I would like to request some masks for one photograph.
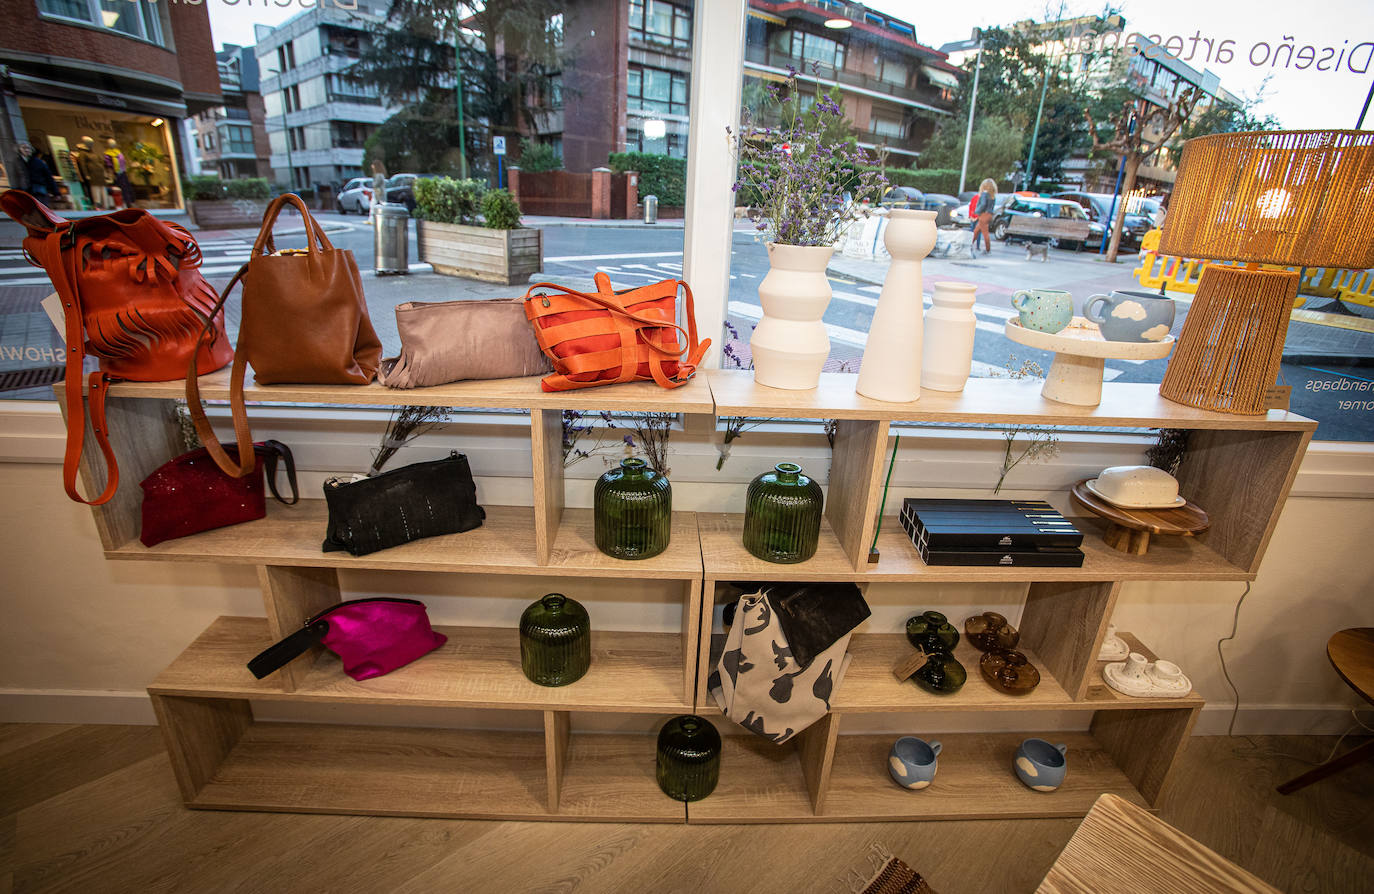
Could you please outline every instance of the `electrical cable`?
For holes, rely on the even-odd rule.
[[[895,437],[887,475],[884,484],[877,522],[870,552],[875,551],[877,547],[878,537],[881,531],[882,524],[883,510],[886,505],[889,487],[901,438],[900,434],[896,434]]]
[[[1278,757],[1290,759],[1313,766],[1326,763],[1334,757],[1344,739],[1360,728],[1374,734],[1374,728],[1360,719],[1358,714],[1359,708],[1351,708],[1352,725],[1339,736],[1324,759],[1316,761],[1272,749],[1260,749],[1248,736],[1244,737],[1251,744],[1251,756],[1264,757]],[[1228,724],[1227,737],[1234,737],[1234,727],[1238,714],[1240,703],[1240,695],[1229,672],[1222,647],[1224,643],[1235,639],[1238,631],[1239,612],[1251,588],[1251,583],[1247,581],[1245,588],[1236,604],[1233,615],[1233,625],[1229,635],[1218,640],[1217,649],[1223,675],[1233,694],[1234,700],[1232,715]]]
[[[1251,588],[1251,582],[1246,582],[1245,589],[1238,600],[1234,609],[1232,630],[1229,635],[1218,640],[1217,649],[1223,675],[1234,696],[1234,702],[1233,711],[1228,725],[1227,736],[1232,736],[1240,705],[1240,694],[1230,675],[1222,649],[1222,644],[1233,639],[1237,636],[1239,612]]]

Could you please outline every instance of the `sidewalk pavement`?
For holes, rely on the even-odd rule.
[[[683,218],[672,219],[659,218],[657,224],[645,224],[642,219],[601,219],[532,215],[521,215],[521,225],[530,228],[576,227],[611,228],[636,228],[648,230],[659,229],[682,229],[686,226]]]

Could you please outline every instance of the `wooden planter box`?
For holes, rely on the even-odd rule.
[[[197,227],[215,229],[253,227],[259,227],[268,203],[267,199],[226,199],[224,200],[193,200],[188,203],[188,211],[193,222]]]
[[[436,273],[510,285],[526,283],[530,275],[542,269],[542,231],[538,229],[497,230],[473,226],[439,223],[417,220],[416,225],[419,260],[430,263]]]

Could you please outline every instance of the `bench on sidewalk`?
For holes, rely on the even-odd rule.
[[[1017,215],[1011,217],[1006,228],[1007,241],[1020,241],[1040,243],[1048,243],[1052,240],[1059,245],[1073,244],[1077,249],[1081,249],[1089,234],[1089,222],[1085,219],[1073,219],[1051,218],[1029,215]]]

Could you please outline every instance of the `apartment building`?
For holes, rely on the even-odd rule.
[[[746,32],[745,79],[780,80],[792,69],[799,70],[799,80],[826,88],[839,86],[843,110],[860,134],[860,144],[869,148],[886,147],[890,165],[911,166],[934,130],[938,120],[949,115],[962,72],[943,52],[919,42],[913,24],[858,4],[826,0],[751,0]]]
[[[215,174],[224,179],[251,177],[272,177],[264,104],[260,91],[258,64],[254,48],[227,44],[216,55],[224,104],[199,113],[190,119],[190,145],[194,146],[196,159],[192,169],[204,174]]]
[[[344,73],[356,61],[369,42],[368,29],[385,19],[386,0],[357,0],[356,9],[322,4],[302,12],[276,27],[255,26],[256,52],[266,119],[265,126],[270,148],[270,165],[279,183],[298,189],[340,184],[363,173],[364,142],[396,109],[386,105],[376,88]]]
[[[571,0],[564,11],[565,67],[552,85],[546,106],[536,117],[534,131],[541,141],[560,147],[567,170],[584,171],[606,163],[607,153],[627,150],[686,156],[693,20],[691,3],[672,0]],[[917,42],[914,25],[856,4],[819,0],[751,0],[747,25],[745,82],[785,79],[789,66],[800,70],[803,83],[840,87],[844,110],[867,147],[886,146],[892,164],[911,164],[934,128],[934,119],[948,114],[961,72],[940,52]]]
[[[0,30],[0,148],[7,172],[18,172],[17,142],[31,142],[61,182],[65,194],[53,203],[68,210],[94,210],[93,191],[84,190],[74,156],[87,136],[100,154],[113,149],[121,155],[135,202],[146,207],[178,208],[182,206],[179,172],[187,167],[179,127],[183,119],[223,102],[206,6],[141,0],[28,0],[6,5],[5,27]]]

